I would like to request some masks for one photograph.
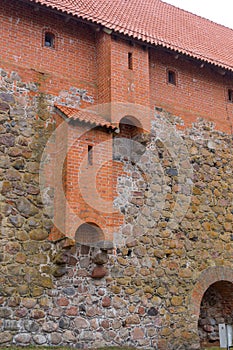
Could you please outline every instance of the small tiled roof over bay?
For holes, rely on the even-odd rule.
[[[29,0],[30,2],[40,4],[86,20],[103,26],[117,32],[152,45],[158,45],[223,68],[233,71],[233,30],[183,10],[159,0],[55,0]]]
[[[96,112],[83,109],[78,109],[56,104],[55,109],[63,114],[65,118],[69,119],[70,120],[78,120],[78,121],[90,124],[94,126],[99,126],[111,129],[115,129],[117,127],[115,126],[114,126],[99,115]]]

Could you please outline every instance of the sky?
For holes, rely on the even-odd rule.
[[[233,29],[233,0],[162,0],[175,6],[196,14],[209,19],[215,22],[226,26]]]

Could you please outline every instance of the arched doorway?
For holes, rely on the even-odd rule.
[[[190,316],[190,322],[192,323],[194,332],[199,339],[199,343],[201,343],[201,348],[212,347],[219,343],[219,339],[215,339],[213,333],[211,337],[203,334],[203,327],[205,322],[210,321],[213,323],[222,323],[230,321],[229,315],[233,316],[233,269],[225,266],[216,266],[214,267],[210,267],[200,273],[190,296],[189,312]],[[224,311],[224,317],[217,318],[218,313],[213,310],[220,310],[220,305]],[[210,329],[206,324],[205,328],[209,329],[209,333],[213,332],[211,327]],[[207,320],[207,314],[212,316]],[[217,334],[216,338],[220,336]],[[215,306],[209,304],[215,304]]]
[[[206,348],[220,345],[219,340],[219,324],[225,323],[226,324],[233,324],[233,283],[224,280],[213,283],[205,292],[201,302],[200,312],[198,324],[198,328],[200,340],[201,348]]]
[[[104,240],[104,234],[102,230],[99,226],[94,223],[90,222],[87,222],[80,225],[75,234],[75,239],[76,243],[78,243],[82,245],[90,246],[94,246],[99,242],[103,240]]]

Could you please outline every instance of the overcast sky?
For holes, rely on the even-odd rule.
[[[163,0],[163,1],[171,4],[201,16],[209,19],[217,23],[222,24],[233,29],[233,0]]]

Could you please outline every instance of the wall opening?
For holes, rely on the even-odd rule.
[[[92,145],[88,145],[88,165],[93,165],[93,146]]]
[[[119,133],[115,135],[113,142],[113,160],[129,160],[135,163],[145,151],[145,144],[148,142],[143,131],[144,130],[141,124],[135,117],[131,116],[125,116],[120,120],[119,127]]]
[[[167,80],[169,84],[176,85],[176,73],[174,71],[170,70],[168,70],[167,73]]]
[[[219,333],[219,324],[222,323],[229,324],[233,324],[233,283],[226,281],[219,281],[214,283],[208,288],[204,294],[201,302],[199,319],[198,324],[198,329],[200,340],[201,348],[206,348],[216,346],[220,346]]]
[[[53,33],[49,32],[45,32],[44,35],[44,46],[47,47],[54,48],[55,46],[55,35]]]
[[[133,53],[132,52],[128,52],[128,69],[133,70]]]
[[[75,239],[76,243],[78,243],[82,245],[91,246],[95,246],[96,243],[100,241],[104,240],[104,234],[102,230],[99,226],[94,223],[90,222],[88,222],[81,225],[80,225],[75,234]]]
[[[233,102],[233,90],[232,89],[228,89],[228,100],[229,102]]]
[[[141,124],[135,117],[131,116],[124,116],[120,121],[119,125],[120,133],[120,137],[124,137],[127,138],[132,139],[136,136],[143,132],[143,129]]]

